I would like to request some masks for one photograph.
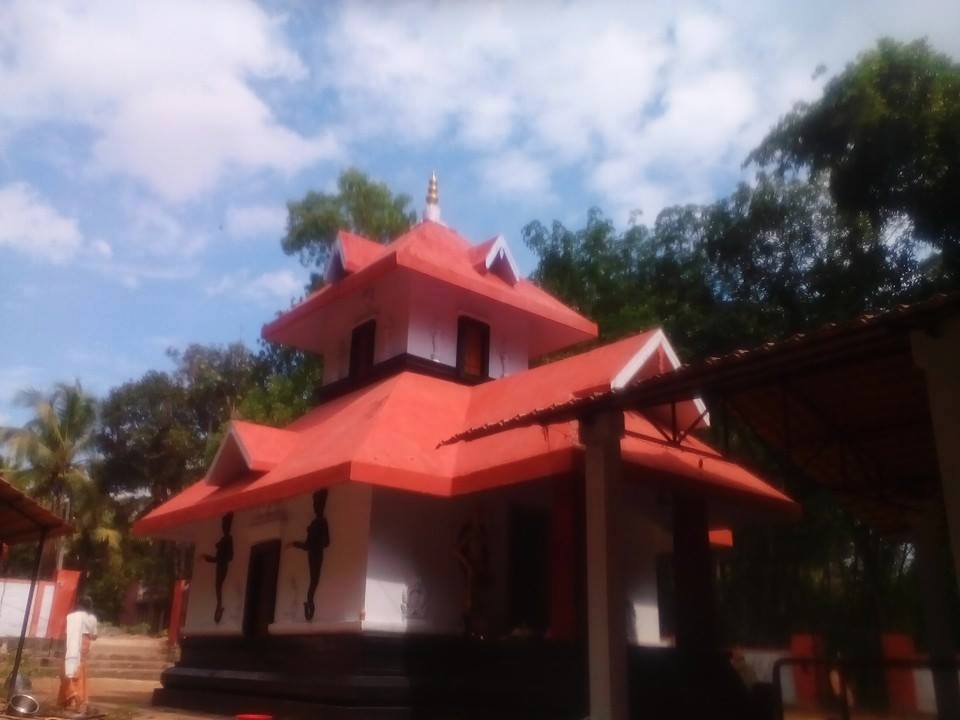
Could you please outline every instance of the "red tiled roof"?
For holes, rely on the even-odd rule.
[[[935,295],[925,300],[910,304],[901,304],[885,311],[864,314],[848,322],[826,324],[812,331],[799,333],[750,348],[740,349],[644,377],[636,377],[628,387],[616,392],[610,388],[598,388],[593,392],[567,398],[548,398],[523,412],[484,418],[448,438],[446,442],[472,440],[518,427],[566,421],[586,412],[605,407],[630,408],[642,398],[645,409],[655,402],[663,403],[673,399],[684,400],[701,392],[703,387],[743,376],[751,378],[752,384],[759,385],[761,372],[767,375],[772,367],[781,378],[786,366],[794,367],[821,361],[827,351],[846,352],[849,346],[870,349],[902,333],[931,324],[938,318],[960,313],[960,292]]]
[[[39,540],[41,536],[50,539],[71,533],[74,529],[62,519],[20,491],[0,476],[0,543],[13,544]]]
[[[278,432],[290,443],[288,451],[265,474],[250,473],[221,486],[206,478],[142,518],[135,526],[136,533],[149,534],[188,522],[280,500],[348,480],[442,496],[454,496],[576,470],[582,453],[575,422],[520,428],[472,442],[440,446],[451,432],[505,411],[520,412],[535,406],[544,398],[563,399],[609,386],[614,377],[656,335],[654,330],[576,356],[473,387],[406,371],[321,405],[281,431],[256,431],[249,422],[238,433],[267,456],[280,447]],[[633,414],[626,419],[628,434],[622,441],[623,458],[640,482],[673,478],[709,493],[732,493],[743,500],[794,512],[792,501],[743,468],[718,458],[707,446],[688,435],[679,449],[654,440],[658,434],[649,418]]]
[[[336,237],[339,243],[344,272],[350,273],[357,272],[383,254],[385,249],[384,245],[347,231],[341,230]]]
[[[595,338],[598,333],[596,324],[584,317],[529,281],[522,278],[514,284],[507,283],[495,273],[479,272],[476,266],[476,248],[457,232],[439,223],[423,221],[388,245],[382,246],[350,233],[340,233],[351,268],[346,276],[325,286],[263,328],[263,337],[269,341],[292,344],[290,328],[318,309],[326,306],[335,300],[366,287],[384,274],[400,268],[433,278],[576,331],[581,341]]]
[[[233,420],[231,424],[231,429],[235,434],[240,443],[249,462],[249,470],[254,471],[267,471],[274,467],[289,454],[296,441],[296,434],[287,430],[279,429],[241,420]]]

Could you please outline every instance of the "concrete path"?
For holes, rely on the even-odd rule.
[[[154,681],[127,679],[101,678],[89,678],[91,704],[106,711],[108,720],[232,720],[231,716],[201,714],[151,707],[150,702],[152,692],[159,684]],[[45,704],[55,701],[60,680],[50,677],[33,678],[34,694]]]

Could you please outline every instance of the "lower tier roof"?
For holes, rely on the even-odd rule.
[[[443,445],[443,441],[464,428],[473,427],[500,412],[512,414],[544,402],[554,402],[606,386],[656,337],[656,333],[645,333],[572,357],[474,387],[413,372],[403,372],[322,404],[283,430],[252,431],[249,423],[238,424],[223,443],[236,443],[239,451],[231,456],[246,460],[225,479],[215,463],[208,475],[135,523],[136,534],[161,534],[178,526],[291,498],[342,482],[357,482],[438,496],[455,496],[582,470],[583,450],[574,421],[512,429],[476,440]],[[743,467],[728,461],[689,433],[677,446],[663,440],[654,414],[629,413],[625,416],[626,434],[621,443],[626,480],[676,487],[727,501],[727,506],[793,515],[799,511],[791,499]],[[696,417],[697,410],[691,402],[680,414]],[[662,364],[650,353],[653,372]]]

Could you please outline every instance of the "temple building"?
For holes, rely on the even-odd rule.
[[[711,608],[710,553],[732,542],[732,530],[740,522],[793,517],[798,513],[794,501],[741,466],[728,461],[696,436],[710,418],[699,398],[626,415],[613,432],[623,470],[614,490],[585,483],[590,468],[610,457],[590,454],[590,440],[575,421],[512,429],[471,441],[456,440],[466,431],[591,394],[615,390],[676,369],[681,364],[664,332],[656,328],[597,347],[597,325],[524,278],[503,235],[474,245],[441,220],[436,177],[432,177],[423,221],[387,245],[341,231],[332,249],[323,287],[262,328],[265,340],[323,356],[324,378],[312,410],[283,429],[234,420],[205,477],[136,522],[136,533],[191,544],[195,550],[181,661],[165,673],[156,703],[222,711],[276,710],[312,718],[319,706],[339,717],[584,717],[596,686],[598,648],[596,627],[623,636],[631,698],[642,691],[643,677],[664,688],[670,683],[649,670],[684,645],[709,652],[720,645]],[[600,610],[608,582],[617,584],[619,600]],[[597,526],[596,506],[618,523]]]

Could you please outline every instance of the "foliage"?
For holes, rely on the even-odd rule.
[[[589,213],[584,227],[573,231],[560,224],[531,223],[524,228],[524,238],[540,260],[533,276],[545,287],[598,321],[603,338],[613,338],[661,324],[684,357],[703,357],[775,338],[885,306],[922,290],[926,282],[917,272],[910,237],[887,243],[856,237],[840,219],[824,182],[760,173],[752,184],[743,184],[729,197],[709,205],[666,208],[651,228],[635,223],[621,233],[596,209]],[[795,526],[738,528],[737,544],[719,566],[724,626],[739,643],[783,643],[791,630],[826,630],[838,647],[863,649],[872,641],[855,618],[866,619],[868,628],[915,629],[916,595],[909,545],[885,539],[838,507],[834,498],[812,491],[735,424],[729,429],[732,455],[746,459],[766,476],[786,481],[788,491],[804,503],[805,521]]]
[[[539,221],[523,228],[523,239],[539,258],[533,278],[598,322],[602,337],[609,338],[659,324],[688,356],[698,357],[781,336],[826,322],[847,318],[923,290],[925,281],[918,272],[911,237],[881,240],[859,238],[839,220],[825,184],[760,172],[753,184],[742,183],[729,197],[705,206],[678,206],[662,210],[652,228],[635,223],[621,233],[596,209],[590,210],[585,227],[574,231],[555,221],[549,230]]]
[[[23,428],[6,430],[3,438],[12,451],[15,467],[12,476],[19,485],[36,497],[60,507],[65,502],[72,501],[89,480],[86,468],[86,460],[92,447],[96,416],[95,400],[77,383],[71,385],[63,383],[57,384],[51,393],[46,395],[35,389],[25,390],[18,394],[19,404],[33,409],[35,415]]]
[[[801,103],[775,126],[749,159],[782,171],[799,170],[826,176],[833,198],[846,222],[852,226],[866,222],[876,236],[908,219],[916,236],[940,250],[947,273],[960,274],[960,205],[957,201],[957,190],[960,186],[960,64],[943,54],[933,51],[924,39],[904,44],[887,38],[861,56],[827,84],[821,98],[811,103]]]
[[[22,488],[63,515],[78,531],[68,539],[55,544],[62,547],[64,566],[88,570],[95,565],[102,565],[111,570],[120,566],[120,534],[115,527],[111,507],[111,498],[103,494],[88,472],[94,447],[96,421],[96,403],[93,397],[85,393],[79,383],[71,385],[58,383],[48,395],[33,389],[20,394],[20,401],[34,410],[34,416],[23,428],[7,431],[6,439],[13,451],[17,466],[11,475]],[[32,558],[32,547],[14,556],[14,569],[23,571]]]
[[[612,338],[661,324],[683,356],[694,359],[754,345],[960,285],[959,266],[949,257],[958,236],[960,205],[955,202],[960,142],[960,96],[957,66],[920,43],[905,45],[885,41],[828,84],[820,101],[799,107],[782,120],[750,158],[762,164],[752,182],[740,184],[730,196],[709,204],[671,207],[662,211],[651,228],[635,222],[621,232],[597,210],[591,210],[582,229],[532,222],[523,229],[523,238],[539,259],[533,276],[546,288],[598,321],[603,338]],[[916,631],[920,609],[912,547],[898,539],[885,538],[837,505],[836,498],[809,487],[734,421],[725,429],[716,418],[713,431],[730,436],[732,454],[780,481],[804,506],[804,522],[789,526],[738,529],[736,546],[718,564],[721,609],[731,640],[743,643],[783,643],[790,631],[824,632],[834,647],[855,654],[877,654],[875,628]]]
[[[374,181],[357,169],[347,169],[339,175],[336,193],[310,191],[301,200],[288,202],[287,232],[281,243],[283,251],[289,255],[297,255],[304,266],[310,268],[324,268],[339,229],[345,229],[379,242],[388,242],[408,229],[416,220],[416,214],[409,208],[411,200],[406,194],[394,194],[385,183]],[[316,273],[312,274],[311,287],[318,287],[323,279]]]
[[[323,361],[321,357],[293,349],[280,347],[263,342],[254,371],[255,383],[239,403],[238,413],[243,419],[279,427],[285,426],[311,409],[314,390],[322,383]]]

